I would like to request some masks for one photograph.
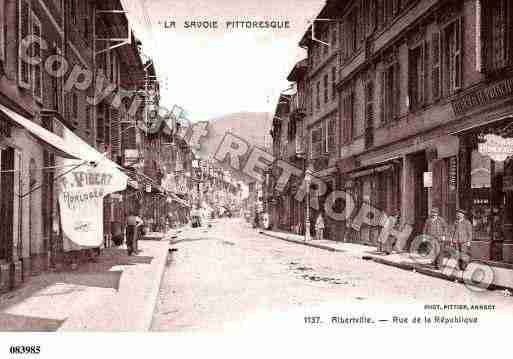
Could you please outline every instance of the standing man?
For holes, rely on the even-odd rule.
[[[127,249],[129,257],[134,252],[134,248],[136,232],[143,223],[143,221],[138,215],[137,211],[132,210],[130,214],[127,218],[126,237]]]
[[[453,245],[459,255],[458,258],[458,265],[460,270],[464,270],[464,265],[463,254],[469,255],[472,238],[473,229],[470,221],[466,217],[466,213],[463,209],[458,209],[456,213],[456,220],[454,226],[454,234],[452,240]]]
[[[321,240],[324,239],[324,233],[325,225],[322,213],[319,213],[319,214],[316,221],[315,228],[316,232],[316,236],[317,240]]]
[[[435,251],[438,246],[439,250],[438,253],[435,253],[435,257],[434,264],[436,269],[440,269],[444,255],[444,253],[446,246],[446,239],[447,231],[448,227],[446,222],[439,214],[439,210],[437,207],[433,207],[431,211],[431,216],[426,221],[424,227],[423,233],[426,235],[431,237],[430,240],[431,243],[425,243],[432,248],[425,248],[429,251],[435,249]],[[434,246],[433,241],[435,241],[440,245]],[[422,249],[419,247],[419,251]]]

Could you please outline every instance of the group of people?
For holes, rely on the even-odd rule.
[[[458,209],[456,213],[456,219],[453,226],[450,228],[444,218],[440,216],[439,209],[435,207],[431,210],[430,217],[426,220],[422,234],[429,236],[439,244],[435,260],[435,266],[438,270],[442,266],[442,262],[450,248],[461,254],[458,259],[458,265],[461,270],[466,266],[462,258],[464,254],[470,254],[470,249],[472,238],[473,230],[471,222],[467,218],[467,213],[462,209]],[[423,248],[421,242],[420,252],[429,248]]]

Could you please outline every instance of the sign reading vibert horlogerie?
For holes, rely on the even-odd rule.
[[[74,159],[61,159],[64,170],[77,167],[68,173],[64,171],[58,182],[58,196],[64,247],[66,251],[79,249],[83,247],[99,247],[103,242],[103,200],[106,195],[126,189],[128,178],[115,164],[71,133],[65,133],[66,141],[80,142],[84,152],[82,158],[90,159],[90,163]]]

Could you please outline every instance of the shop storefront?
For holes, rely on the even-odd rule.
[[[355,170],[348,174],[344,185],[345,189],[354,198],[356,210],[361,208],[364,204],[368,204],[372,207],[385,212],[387,215],[396,216],[400,214],[401,199],[401,184],[402,162],[399,160],[369,168]],[[370,226],[363,224],[359,230],[355,231],[348,231],[345,236],[345,241],[353,241],[375,246],[378,246],[379,227],[375,226]],[[355,210],[354,216],[357,212]]]
[[[476,128],[461,134],[460,163],[460,179],[459,198],[462,207],[468,210],[473,227],[473,237],[471,254],[473,259],[500,262],[513,263],[513,121],[511,117],[489,125]]]

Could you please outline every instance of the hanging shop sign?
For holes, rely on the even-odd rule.
[[[506,191],[513,191],[513,176],[511,175],[504,175],[503,178],[503,190]]]
[[[64,251],[76,250],[85,247],[98,247],[102,245],[104,239],[103,226],[103,204],[105,196],[127,188],[128,177],[119,169],[115,163],[109,160],[86,143],[68,129],[64,129],[63,137],[66,143],[84,154],[83,158],[91,159],[91,161],[72,159],[58,158],[57,160],[63,169],[57,181],[58,195]]]
[[[452,191],[456,190],[457,184],[457,158],[452,156],[449,160],[449,182],[448,180],[450,190]]]
[[[487,134],[483,136],[484,142],[478,144],[478,150],[480,154],[490,157],[493,161],[505,161],[508,157],[513,155],[513,139],[509,138],[504,138],[498,135],[492,134]]]
[[[433,184],[433,179],[432,172],[424,172],[423,175],[423,180],[424,188],[431,188]]]

